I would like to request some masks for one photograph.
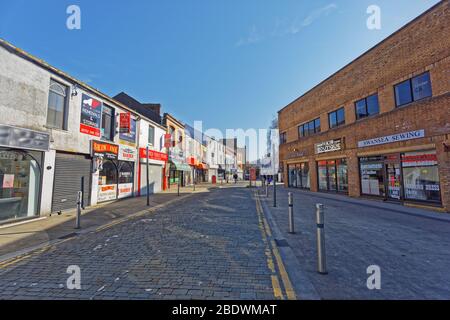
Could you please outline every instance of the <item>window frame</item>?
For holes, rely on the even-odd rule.
[[[340,127],[346,124],[345,113],[345,107],[342,107],[328,113],[328,117],[329,127],[330,130],[336,128]],[[338,115],[341,110],[343,111],[343,120],[344,121],[340,122],[339,121]],[[332,120],[331,117],[334,115],[336,123],[335,127],[334,125],[333,127],[331,121]]]
[[[394,97],[396,108],[402,107],[418,101],[425,100],[423,99],[431,98],[433,95],[433,90],[431,78],[431,75],[429,71],[425,71],[425,72],[419,74],[406,80],[400,82],[394,85]],[[416,99],[415,98],[413,83],[413,79],[414,80],[426,74],[427,74],[429,79],[430,91],[430,95],[422,98]],[[411,101],[402,104],[398,104],[396,88],[402,84],[403,84],[408,82],[411,100]]]
[[[374,94],[364,97],[366,98],[360,99],[354,102],[355,109],[355,113],[356,119],[357,121],[372,117],[380,114],[380,109],[379,102],[378,93],[374,93]],[[370,114],[369,111],[369,102],[368,104],[369,98],[373,98],[371,97],[376,97],[377,101],[378,108],[378,112],[376,113]],[[364,116],[360,117],[359,115],[358,108],[358,103],[361,103],[359,102],[364,102],[364,109],[365,113]]]
[[[315,119],[304,123],[298,126],[298,134],[299,138],[311,136],[317,134],[321,132],[321,126],[320,117],[319,117]],[[312,133],[310,129],[311,124],[313,126],[312,131]],[[319,126],[317,127],[316,125],[318,122]]]
[[[66,131],[68,131],[68,121],[69,107],[70,85],[64,83],[53,78],[50,78],[50,83],[48,89],[47,113],[46,121],[46,125],[48,128]],[[51,92],[58,95],[58,93],[51,89],[53,83],[63,88],[65,92],[63,108],[63,116],[62,127],[52,124],[49,123],[49,119],[48,118],[49,112],[50,96]]]
[[[149,124],[148,127],[147,133],[148,135],[147,139],[147,143],[152,146],[155,147],[155,134],[156,128],[153,126]],[[153,131],[153,140],[154,141],[150,142],[150,129],[154,130]]]
[[[115,131],[116,129],[116,125],[115,120],[116,122],[115,112],[115,108],[112,107],[104,104],[102,108],[101,130],[102,134],[101,136],[101,140],[109,141],[110,142],[114,142],[115,135],[116,135]],[[110,137],[105,137],[103,128],[104,110],[106,109],[110,109],[111,111],[111,124],[110,122],[111,128]]]

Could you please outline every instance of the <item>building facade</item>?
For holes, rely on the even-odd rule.
[[[450,48],[450,1],[442,1],[370,50],[284,108],[279,111],[280,151],[280,162],[286,186],[324,192],[338,192],[354,197],[362,196],[405,203],[441,207],[446,211],[450,211]]]

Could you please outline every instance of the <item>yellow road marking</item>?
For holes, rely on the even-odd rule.
[[[279,281],[277,276],[273,275],[271,277],[273,289],[274,291],[274,296],[277,298],[284,300],[284,296],[283,296]]]
[[[267,241],[268,237],[272,238],[272,233],[269,225],[265,216],[264,217],[262,206],[259,198],[255,195],[256,208],[258,214],[259,226],[263,234],[263,240],[266,244],[266,250],[267,262],[270,270],[274,273],[276,273],[274,264],[274,260],[276,261],[281,279],[286,293],[287,298],[290,300],[296,300],[297,298],[291,282],[281,257],[274,240],[271,240],[270,243]],[[275,296],[279,295],[278,290],[282,290],[277,275],[272,275],[272,284],[274,291]]]

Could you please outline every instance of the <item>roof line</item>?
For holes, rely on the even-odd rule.
[[[9,42],[2,38],[0,38],[0,45],[8,51],[24,59],[45,69],[50,72],[55,74],[61,77],[70,82],[74,82],[80,87],[92,93],[97,95],[111,103],[124,109],[129,112],[142,118],[164,129],[164,126],[161,125],[133,110],[120,102],[115,100],[104,93],[96,89],[82,81],[75,78],[71,76],[65,72],[51,65],[45,61],[15,46]]]
[[[438,7],[444,4],[447,0],[442,0],[434,5],[418,16],[413,19],[397,30],[384,39],[367,50],[361,54],[356,58],[342,67],[332,74],[304,93],[299,97],[295,99],[288,104],[277,112],[278,114],[288,107],[302,98],[332,78],[352,64],[368,54],[399,33]]]

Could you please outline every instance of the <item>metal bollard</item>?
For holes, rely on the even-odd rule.
[[[316,212],[317,234],[317,244],[318,266],[318,273],[323,274],[328,274],[326,266],[326,251],[325,244],[324,221],[324,208],[323,204],[316,204]]]
[[[293,234],[295,233],[294,220],[293,200],[293,196],[292,192],[289,192],[288,194],[289,212],[289,233]]]
[[[268,197],[268,185],[266,182],[265,187],[265,196]]]
[[[77,195],[77,207],[76,224],[75,229],[80,229],[81,227],[81,218],[82,200],[83,194],[80,190]]]

